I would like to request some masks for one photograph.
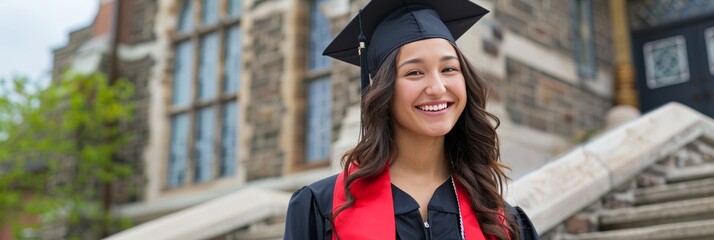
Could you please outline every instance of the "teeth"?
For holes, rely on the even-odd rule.
[[[440,103],[442,104],[432,105],[425,105],[417,107],[421,110],[428,111],[439,111],[444,109],[448,106],[447,105],[446,103]]]

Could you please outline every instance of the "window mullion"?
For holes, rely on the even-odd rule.
[[[195,170],[198,164],[195,156],[196,152],[195,147],[197,123],[196,125],[197,117],[197,111],[196,111],[198,99],[198,88],[199,68],[201,52],[200,36],[195,35],[190,38],[194,43],[194,55],[192,56],[193,64],[193,69],[196,69],[191,77],[192,90],[191,102],[189,105],[191,106],[190,115],[191,120],[189,138],[189,154],[187,166],[185,170],[187,172],[185,181],[188,186],[193,183],[195,176]],[[198,0],[194,0],[195,2],[199,2]]]

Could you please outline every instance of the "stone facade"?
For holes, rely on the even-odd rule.
[[[572,4],[570,0],[533,1],[525,0],[512,0],[508,1],[494,1],[496,6],[492,11],[498,24],[512,32],[525,37],[547,48],[567,56],[573,56],[573,31],[571,12]],[[612,65],[611,29],[610,24],[609,4],[593,1],[591,6],[594,35],[595,50],[599,65],[609,69]]]
[[[121,24],[122,28],[119,31],[119,42],[125,44],[134,44],[150,42],[155,40],[154,26],[157,9],[157,0],[122,0],[121,19]]]
[[[511,119],[514,123],[531,127],[543,131],[558,134],[566,138],[603,128],[605,114],[610,107],[610,102],[585,88],[561,80],[527,66],[515,60],[507,60],[507,71],[508,77],[503,87],[505,94],[506,108]]]
[[[118,204],[129,203],[139,201],[143,198],[143,190],[146,181],[142,156],[145,147],[148,141],[148,125],[149,97],[148,84],[150,71],[154,60],[147,56],[138,60],[120,62],[119,67],[120,77],[130,81],[134,87],[134,95],[132,100],[135,110],[133,118],[129,121],[123,122],[121,127],[131,135],[132,139],[121,151],[117,153],[117,160],[134,168],[134,174],[116,182],[112,192],[113,198],[113,203]]]
[[[562,79],[563,72],[542,69],[506,55],[505,64],[505,76],[487,78],[496,80],[494,86],[496,93],[495,99],[504,101],[508,116],[513,123],[530,127],[545,132],[557,135],[569,140],[578,140],[603,127],[605,114],[611,106],[608,96],[592,90],[588,85],[595,84],[593,80],[574,75],[575,79]],[[571,1],[565,0],[543,1],[533,1],[513,0],[511,1],[492,1],[495,7],[491,10],[495,17],[493,31],[500,32],[502,27],[506,32],[497,35],[515,34],[529,40],[548,52],[575,64],[573,49],[573,29],[570,10]],[[594,44],[598,68],[607,72],[613,65],[611,41],[610,18],[608,4],[592,3],[592,10],[594,34]],[[610,79],[609,75],[603,78]],[[536,58],[540,56],[530,56]]]
[[[280,91],[285,69],[285,58],[282,47],[282,41],[285,37],[283,26],[285,14],[280,12],[276,12],[255,19],[249,31],[252,39],[246,50],[253,58],[246,65],[246,69],[249,69],[251,93],[247,103],[246,122],[252,126],[253,132],[249,142],[249,156],[244,162],[247,180],[278,176],[282,173],[284,152],[278,141],[283,131],[281,127],[281,120],[286,112],[284,100]]]
[[[151,71],[155,61],[147,53],[139,56],[127,56],[120,50],[117,55],[119,59],[117,67],[118,77],[131,82],[134,87],[134,95],[131,103],[135,108],[133,119],[129,121],[121,123],[121,127],[132,136],[132,140],[121,150],[117,154],[117,160],[132,167],[135,171],[132,175],[115,182],[112,188],[112,201],[115,205],[142,201],[146,184],[144,160],[142,156],[149,138],[148,120],[149,114],[149,90],[148,85]],[[155,41],[153,31],[157,5],[155,0],[132,0],[121,2],[122,14],[118,38],[119,48],[131,49],[140,44]]]

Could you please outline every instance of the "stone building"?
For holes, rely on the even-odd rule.
[[[138,168],[137,176],[117,184],[113,195],[116,212],[140,223],[214,199],[219,199],[252,186],[273,186],[282,181],[281,189],[288,191],[300,182],[284,183],[315,172],[317,177],[333,172],[342,153],[357,141],[359,124],[359,69],[321,56],[322,50],[367,0],[101,0],[101,7],[94,22],[88,27],[70,33],[70,43],[55,51],[54,77],[69,67],[82,71],[107,70],[113,61],[118,76],[125,77],[136,85],[137,118],[126,128],[138,137],[120,156]],[[682,72],[687,66],[679,47],[695,45],[689,55],[700,57],[714,35],[706,27],[713,8],[707,1],[665,1],[643,0],[618,1],[564,0],[474,0],[491,11],[457,42],[462,50],[494,89],[489,110],[501,119],[500,134],[503,160],[513,167],[512,176],[515,180],[538,168],[605,127],[607,112],[616,105],[640,106],[646,111],[661,105],[662,96],[685,103],[708,115],[710,92],[702,89],[711,86]],[[702,32],[707,39],[695,43],[681,37],[659,40],[662,36],[677,35],[680,30],[686,37]],[[675,64],[660,60],[676,56]],[[631,54],[642,54],[640,48],[646,51],[644,59]],[[704,66],[692,65],[689,69],[709,69]],[[689,63],[701,62],[690,57]],[[697,100],[683,99],[695,95]]]

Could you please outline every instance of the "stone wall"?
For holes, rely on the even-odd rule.
[[[53,53],[52,80],[55,81],[59,80],[61,76],[67,69],[72,63],[72,61],[77,52],[80,47],[92,37],[92,31],[91,26],[74,31],[70,33],[68,43],[63,47],[54,50]]]
[[[514,123],[557,134],[569,138],[602,128],[604,123],[604,116],[610,105],[610,101],[599,97],[582,86],[576,86],[539,71],[512,59],[507,59],[507,76],[506,83],[499,87],[505,96],[501,96],[505,101],[507,110],[511,119]]]
[[[132,44],[155,40],[154,31],[154,23],[157,10],[157,5],[156,0],[123,0],[122,5],[121,27],[119,34],[119,43]]]
[[[135,109],[133,119],[121,123],[121,127],[132,136],[132,140],[122,149],[117,154],[117,161],[131,166],[134,170],[132,175],[115,182],[112,189],[113,204],[120,204],[140,201],[144,199],[143,195],[146,182],[144,161],[142,157],[145,149],[148,145],[149,133],[148,125],[149,109],[149,78],[155,62],[147,53],[143,57],[136,59],[126,59],[119,52],[119,61],[117,67],[118,77],[123,78],[132,83],[134,87],[134,95],[131,101]],[[118,39],[120,46],[128,48],[133,48],[142,43],[155,41],[154,31],[154,18],[157,9],[156,0],[131,0],[122,2],[122,14]]]
[[[496,7],[491,10],[497,22],[509,31],[525,37],[548,48],[568,56],[573,56],[572,50],[573,33],[572,18],[570,14],[570,0],[554,0],[546,1],[526,0],[492,1]],[[612,68],[611,28],[610,24],[609,3],[602,3],[598,1],[592,1],[592,11],[595,40],[595,51],[599,66]]]
[[[150,71],[154,64],[154,60],[147,56],[141,59],[132,61],[123,61],[119,63],[119,77],[127,80],[133,84],[134,88],[134,95],[131,101],[135,109],[133,119],[121,123],[121,128],[132,136],[132,140],[122,149],[117,154],[117,161],[132,167],[134,171],[132,175],[118,181],[114,183],[112,194],[114,204],[119,204],[139,201],[143,199],[144,188],[146,181],[144,170],[144,162],[142,158],[143,151],[148,144],[149,135],[148,123],[149,95],[148,86]]]
[[[251,37],[251,42],[245,46],[245,52],[252,56],[251,60],[245,63],[250,75],[250,94],[248,101],[246,116],[246,122],[252,127],[253,131],[249,139],[248,156],[244,163],[247,180],[278,176],[282,173],[284,154],[283,150],[278,143],[283,130],[281,126],[281,121],[286,110],[280,90],[283,78],[285,57],[282,49],[283,45],[282,41],[285,37],[283,29],[284,13],[275,12],[254,19],[252,24],[247,32]]]

